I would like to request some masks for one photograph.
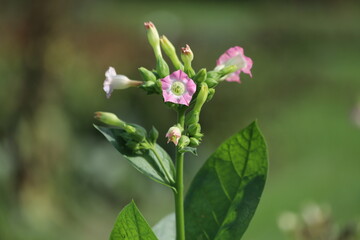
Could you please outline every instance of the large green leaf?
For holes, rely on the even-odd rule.
[[[174,182],[175,170],[173,163],[170,157],[164,149],[157,144],[152,145],[154,146],[152,150],[151,149],[139,151],[133,151],[127,148],[126,132],[120,128],[100,126],[94,125],[95,128],[99,130],[114,147],[138,170],[152,179],[169,187],[173,187]]]
[[[148,224],[138,209],[133,201],[125,207],[120,213],[117,218],[113,229],[110,236],[110,240],[157,240],[157,238]]]
[[[185,214],[186,238],[190,240],[239,240],[242,236],[247,228],[254,214],[260,199],[265,183],[268,165],[266,144],[262,135],[259,130],[256,121],[246,128],[225,141],[207,161],[197,174],[194,179],[191,185],[185,201]]]

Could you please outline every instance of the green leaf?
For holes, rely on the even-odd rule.
[[[175,213],[172,213],[166,216],[157,223],[153,228],[154,233],[155,233],[159,240],[176,240],[176,232]]]
[[[172,161],[170,157],[164,149],[157,144],[152,145],[150,149],[139,151],[134,151],[128,148],[127,145],[126,132],[120,128],[100,126],[94,125],[94,127],[102,133],[106,138],[122,155],[125,158],[139,171],[154,180],[169,187],[173,188],[174,183],[175,169]]]
[[[197,148],[193,147],[186,147],[184,148],[179,150],[180,153],[184,153],[188,152],[193,154],[193,155],[197,156]]]
[[[112,240],[156,240],[158,239],[155,235],[150,227],[140,212],[133,201],[126,206],[120,213],[117,218],[109,239]]]
[[[246,128],[225,141],[207,161],[197,174],[194,179],[191,185],[185,201],[185,211],[186,239],[197,240],[239,240],[242,236],[247,228],[254,214],[260,199],[265,184],[268,166],[268,161],[266,144],[262,135],[259,130],[255,121]]]

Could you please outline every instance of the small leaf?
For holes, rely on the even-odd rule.
[[[184,148],[179,150],[180,153],[190,152],[191,153],[196,156],[197,156],[197,148],[191,147],[186,147]]]
[[[140,212],[133,201],[126,206],[120,213],[117,218],[113,229],[110,236],[110,240],[156,240],[158,239],[155,235],[150,227]]]
[[[172,213],[166,216],[157,223],[153,228],[154,233],[155,233],[159,240],[175,240],[176,238],[176,230],[175,213]]]
[[[157,141],[159,134],[158,130],[153,126],[149,132],[148,137],[150,142],[154,144]]]
[[[128,148],[128,144],[127,135],[125,131],[119,128],[114,127],[110,127],[100,126],[94,125],[94,127],[102,133],[107,139],[122,155],[125,158],[139,171],[145,175],[156,181],[169,187],[173,188],[174,181],[175,169],[172,161],[170,157],[164,149],[157,144],[153,145],[152,148],[139,151],[134,151]]]
[[[191,185],[185,201],[185,213],[186,239],[209,240],[239,240],[242,236],[247,228],[254,214],[260,199],[265,183],[268,165],[268,161],[266,144],[263,137],[258,128],[256,121],[246,128],[225,141],[207,161],[197,174],[194,179]]]

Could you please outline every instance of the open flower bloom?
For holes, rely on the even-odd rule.
[[[229,49],[223,54],[221,55],[217,61],[217,65],[215,69],[219,70],[225,67],[233,65],[236,65],[238,69],[236,72],[229,74],[226,76],[225,80],[231,82],[239,82],[240,84],[240,73],[243,72],[246,74],[250,75],[250,77],[252,77],[251,70],[253,63],[252,59],[244,55],[244,49],[238,46],[236,46]]]
[[[176,145],[177,145],[181,136],[181,129],[179,127],[175,126],[174,126],[170,128],[167,133],[165,137],[169,138],[167,143],[172,142]]]
[[[190,79],[186,73],[180,70],[178,70],[169,75],[161,80],[162,86],[162,90],[165,103],[166,102],[173,102],[173,103],[186,105],[188,106],[191,100],[193,95],[196,91],[196,85],[192,79]]]
[[[103,84],[103,88],[106,93],[107,98],[109,98],[114,89],[124,89],[141,85],[142,83],[141,81],[137,81],[131,80],[127,77],[124,75],[117,75],[115,70],[113,67],[109,67],[105,74],[106,78]]]

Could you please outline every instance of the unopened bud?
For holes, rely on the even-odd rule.
[[[184,148],[189,145],[190,141],[189,137],[188,137],[184,135],[182,135],[179,140],[178,146],[180,149]]]
[[[140,150],[140,144],[138,142],[132,141],[127,141],[126,143],[126,147],[127,147],[132,150],[135,151]]]
[[[184,63],[191,63],[193,60],[194,56],[192,51],[189,45],[187,43],[186,46],[181,48],[181,57]]]
[[[155,77],[154,73],[147,69],[143,67],[142,67],[138,68],[138,69],[142,77],[146,82],[149,81],[155,82],[156,80],[156,75]]]
[[[198,123],[194,124],[189,125],[188,129],[188,133],[192,136],[195,136],[196,134],[201,132],[201,125]]]
[[[193,80],[198,83],[200,83],[204,81],[207,77],[207,73],[206,68],[201,68],[203,69],[200,69],[198,73],[193,77]]]
[[[165,60],[161,57],[157,58],[157,63],[156,68],[158,75],[162,78],[163,78],[169,75],[170,73],[168,65]]]
[[[176,52],[175,48],[172,43],[168,40],[166,36],[164,36],[164,35],[160,37],[160,41],[161,47],[162,49],[172,62],[176,70],[183,70],[183,68],[184,68],[177,55]]]
[[[193,110],[189,112],[186,117],[186,125],[190,126],[191,124],[195,124],[199,122],[199,114],[200,116],[199,112]]]
[[[189,46],[189,45],[186,44],[186,47],[181,48],[181,58],[184,64],[184,70],[191,79],[195,74],[195,72],[191,66],[191,62],[193,61],[194,56],[192,51]]]
[[[200,112],[203,105],[206,102],[208,94],[208,87],[206,83],[201,83],[200,89],[198,94],[196,98],[196,102],[194,107],[193,110],[193,111]]]
[[[213,97],[215,93],[215,89],[214,88],[210,88],[208,94],[207,100],[205,101],[210,102],[208,101],[212,100]]]
[[[217,83],[219,83],[217,79],[211,78],[207,78],[205,81],[205,82],[208,86],[209,88],[213,88],[219,84]]]
[[[149,22],[145,22],[144,25],[146,29],[147,33],[147,37],[149,42],[153,49],[156,57],[157,58],[162,56],[160,48],[160,44],[159,35],[157,30],[154,24],[150,21]]]
[[[192,137],[190,139],[190,146],[196,147],[200,145],[200,141],[196,138]]]
[[[95,112],[94,114],[94,118],[101,122],[106,124],[109,125],[118,127],[123,128],[126,124],[126,123],[119,119],[115,114],[108,112]]]
[[[155,143],[157,139],[159,134],[158,130],[154,127],[152,127],[151,130],[150,130],[148,135],[150,142]]]

